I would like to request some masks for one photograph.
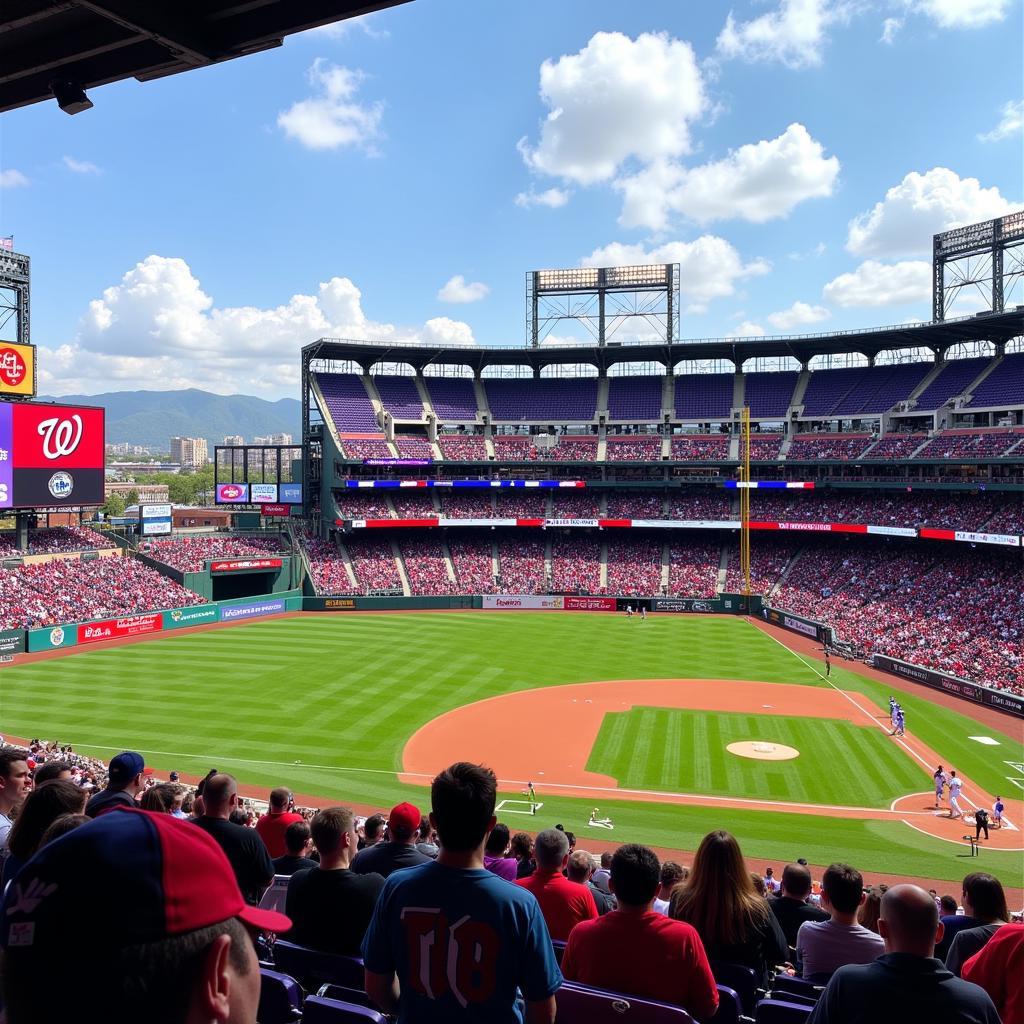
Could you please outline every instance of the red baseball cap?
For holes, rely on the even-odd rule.
[[[418,808],[407,802],[403,802],[392,808],[388,820],[388,825],[391,832],[399,831],[412,832],[418,830],[421,820],[421,814]]]
[[[282,914],[246,904],[228,859],[212,837],[192,823],[168,815],[128,808],[116,808],[47,845],[32,858],[8,887],[0,911],[0,948],[33,947],[47,954],[66,950],[67,936],[88,922],[89,943],[98,953],[187,933],[235,917],[258,929],[281,933],[291,929],[291,920]]]

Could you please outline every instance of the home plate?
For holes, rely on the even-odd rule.
[[[1000,745],[1000,742],[991,737],[987,736],[969,736],[968,738],[983,745],[994,746]]]

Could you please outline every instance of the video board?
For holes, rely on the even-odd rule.
[[[0,509],[46,508],[100,505],[104,504],[104,410],[100,408],[25,402],[0,402]]]

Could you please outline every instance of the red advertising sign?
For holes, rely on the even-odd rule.
[[[162,613],[152,613],[123,618],[104,620],[77,626],[77,642],[83,644],[154,632],[163,629]]]
[[[563,601],[563,610],[603,611],[616,611],[616,599],[612,597],[592,597],[564,596]]]
[[[265,570],[281,568],[283,563],[281,558],[268,558],[262,559],[215,561],[210,564],[210,571],[215,573],[222,572],[230,572],[252,570]]]
[[[286,504],[262,504],[260,507],[260,512],[262,516],[285,517],[290,516],[290,506]]]

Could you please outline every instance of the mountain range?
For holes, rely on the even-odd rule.
[[[106,411],[106,440],[108,444],[127,443],[145,446],[156,452],[168,452],[171,436],[201,437],[207,440],[212,458],[214,444],[222,444],[226,435],[240,435],[249,443],[254,437],[280,433],[290,433],[298,444],[301,439],[301,402],[295,399],[283,399],[273,402],[246,395],[219,395],[196,389],[171,391],[129,391],[90,395],[40,396],[39,400],[103,407]]]

